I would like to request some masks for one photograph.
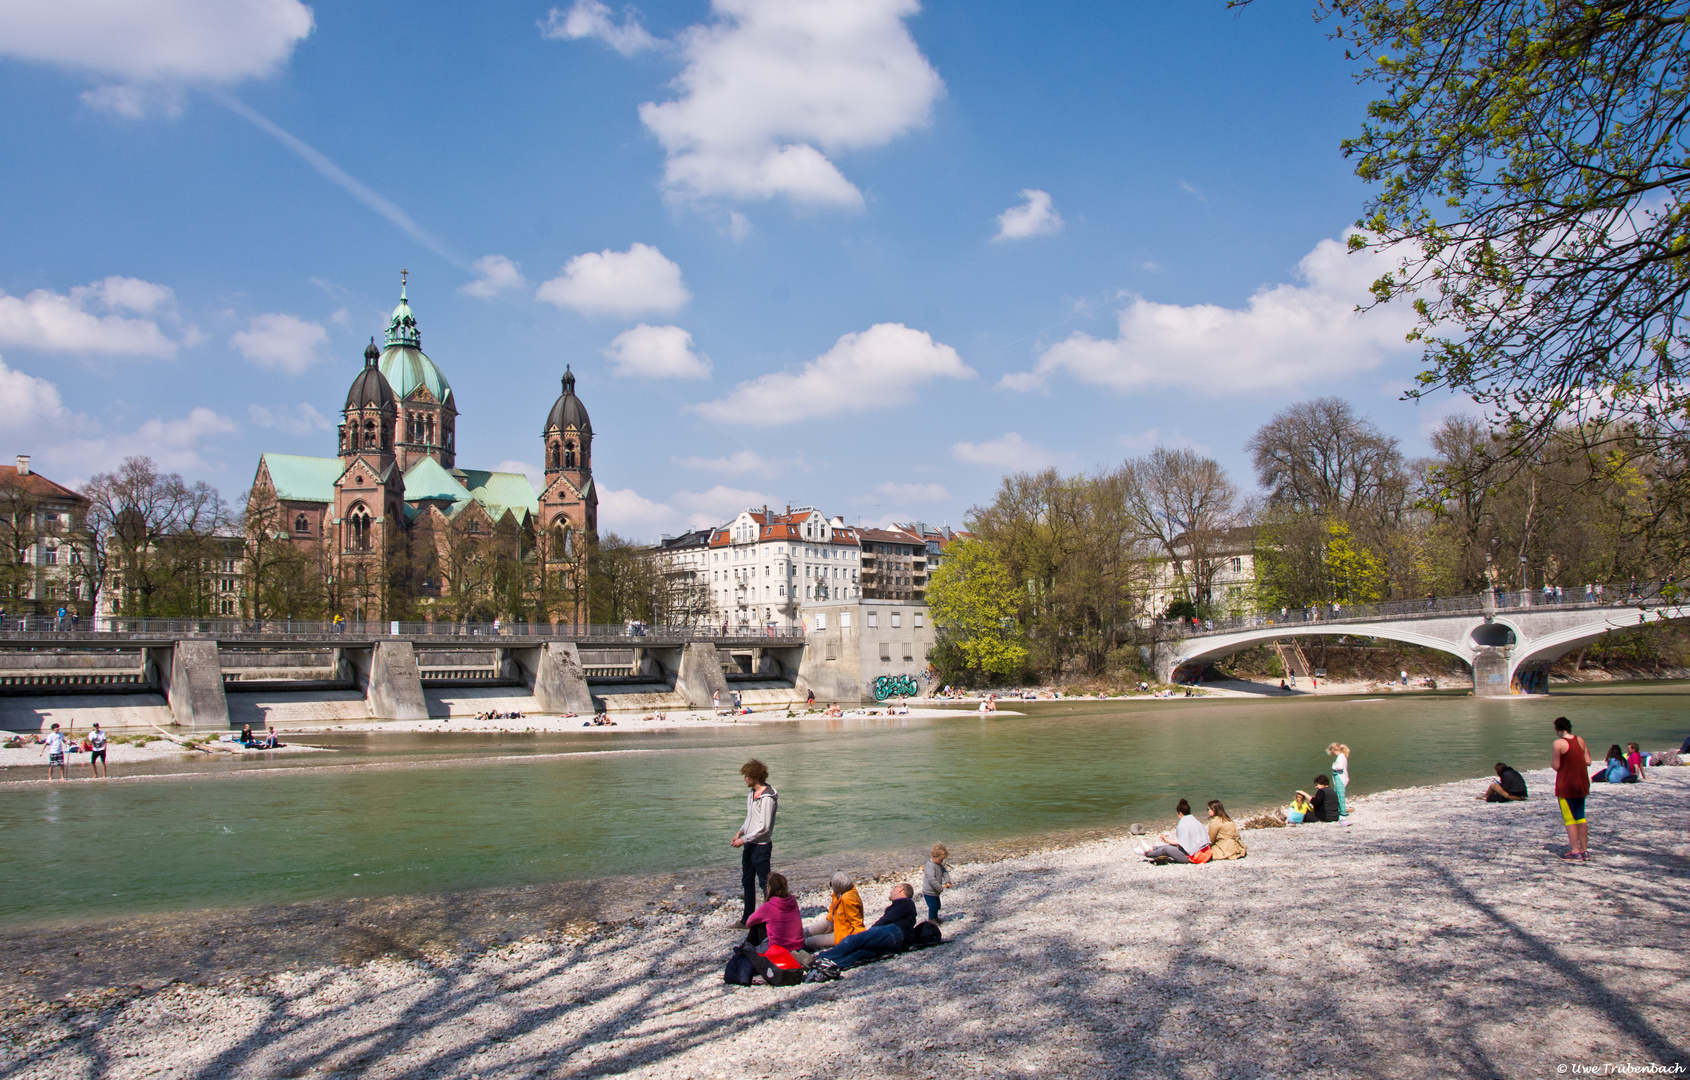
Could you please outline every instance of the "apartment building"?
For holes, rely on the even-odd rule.
[[[29,455],[17,455],[15,466],[0,466],[0,527],[6,530],[14,554],[12,562],[0,561],[0,609],[9,615],[55,615],[61,606],[85,619],[91,615],[92,583],[85,560],[89,550],[84,530],[89,501],[82,495],[31,470]]]
[[[708,562],[699,564],[707,571],[713,621],[724,621],[734,626],[798,626],[802,624],[801,606],[807,601],[822,599],[855,599],[860,596],[861,550],[858,530],[845,524],[842,517],[829,517],[812,507],[787,508],[783,513],[753,506],[713,532],[708,542]]]
[[[862,595],[866,599],[919,602],[924,600],[928,571],[928,546],[924,537],[901,528],[889,530],[864,528],[860,532],[862,581]]]
[[[1238,616],[1257,611],[1257,586],[1255,560],[1255,531],[1250,528],[1233,528],[1204,537],[1200,544],[1187,535],[1176,538],[1173,558],[1164,557],[1155,563],[1150,580],[1152,617],[1164,617],[1171,604],[1189,597],[1200,607],[1217,615]]]
[[[665,583],[667,609],[664,613],[664,622],[681,625],[711,624],[715,612],[709,580],[710,541],[717,529],[705,528],[673,536],[664,535],[651,552]]]

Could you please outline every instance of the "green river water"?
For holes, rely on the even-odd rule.
[[[1676,747],[1689,731],[1690,685],[1638,684],[1506,702],[1426,695],[1370,699],[1006,703],[1026,716],[814,720],[673,732],[624,731],[537,735],[364,735],[329,731],[299,739],[339,751],[182,772],[183,765],[154,763],[155,781],[6,786],[0,793],[0,915],[12,924],[341,896],[398,894],[591,878],[722,864],[725,884],[737,884],[737,853],[725,845],[743,815],[744,789],[736,770],[748,756],[766,760],[781,796],[775,858],[907,850],[913,863],[934,840],[956,844],[1124,825],[1134,820],[1170,824],[1174,800],[1222,798],[1236,814],[1282,802],[1330,764],[1322,750],[1333,740],[1352,746],[1352,794],[1485,775],[1499,759],[1526,771],[1547,766],[1553,717],[1568,714],[1598,757],[1610,742],[1640,741],[1646,749]],[[0,769],[2,781],[39,777],[40,769]]]

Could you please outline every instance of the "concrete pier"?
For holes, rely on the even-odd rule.
[[[540,646],[508,649],[508,653],[522,681],[532,694],[540,712],[561,714],[571,712],[581,715],[596,712],[576,644],[572,642],[550,642]]]
[[[676,676],[675,691],[692,707],[711,707],[714,695],[719,695],[723,704],[731,700],[731,693],[723,672],[719,651],[714,644],[707,642],[692,642],[683,647]]]
[[[182,640],[167,648],[146,649],[148,666],[155,671],[154,677],[168,703],[176,723],[191,730],[228,730],[229,714],[216,642],[211,640]]]
[[[366,694],[372,718],[394,720],[420,720],[428,718],[428,707],[423,692],[420,671],[412,642],[407,639],[374,642],[368,650],[348,648],[344,651],[353,666],[358,687]]]

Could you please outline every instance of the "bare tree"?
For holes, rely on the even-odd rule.
[[[1252,454],[1259,479],[1272,504],[1319,516],[1343,518],[1347,521],[1385,516],[1401,509],[1407,489],[1402,456],[1395,439],[1384,434],[1371,421],[1357,414],[1348,402],[1336,397],[1323,397],[1295,404],[1278,413],[1252,437],[1246,447]]]
[[[1127,461],[1122,468],[1125,502],[1140,534],[1170,564],[1179,587],[1193,604],[1206,605],[1212,601],[1212,585],[1221,557],[1218,549],[1238,522],[1236,511],[1238,492],[1219,463],[1187,449],[1157,448],[1148,456]]]
[[[198,594],[205,590],[183,588],[186,575],[207,575],[216,537],[230,526],[230,514],[219,493],[204,481],[190,484],[179,474],[161,474],[150,457],[127,457],[115,472],[96,474],[81,491],[90,502],[86,518],[91,541],[85,565],[97,610],[104,591],[115,586],[120,591],[113,609],[137,617],[177,614],[167,609],[166,597],[174,585],[183,595]]]

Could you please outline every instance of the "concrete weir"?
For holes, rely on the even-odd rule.
[[[38,730],[73,713],[78,729],[98,720],[109,727],[169,726],[196,732],[312,720],[419,720],[492,710],[587,715],[602,709],[680,710],[727,702],[736,691],[747,705],[787,706],[802,700],[803,638],[770,640],[764,635],[691,641],[692,631],[569,640],[535,635],[440,634],[390,635],[196,633],[184,636],[92,633],[0,634],[0,729]]]

